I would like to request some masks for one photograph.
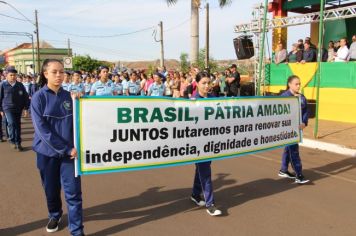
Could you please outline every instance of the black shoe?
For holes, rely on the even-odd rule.
[[[50,233],[52,233],[58,231],[59,227],[59,224],[61,220],[61,218],[57,220],[53,218],[51,218],[48,223],[46,227],[46,231]]]
[[[205,201],[200,198],[202,197],[198,196],[200,195],[196,196],[192,194],[191,196],[191,200],[198,206],[205,206]]]
[[[278,176],[285,178],[295,179],[296,177],[295,175],[291,173],[287,170],[288,171],[284,171],[280,170],[278,174]]]
[[[302,175],[299,176],[295,178],[295,183],[300,184],[304,184],[309,182],[311,180],[305,179],[306,178]]]
[[[208,207],[207,208],[207,213],[212,216],[218,216],[222,214],[221,210],[218,209],[214,206],[216,205],[212,205]]]
[[[21,152],[24,150],[22,146],[20,145],[22,144],[18,144],[17,147],[18,151]]]
[[[1,137],[0,142],[4,142],[6,141],[2,138]]]

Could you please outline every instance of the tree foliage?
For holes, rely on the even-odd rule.
[[[198,63],[198,67],[201,71],[206,69],[205,62],[205,56],[206,50],[207,49],[203,48],[199,50],[198,60],[197,65]],[[212,58],[209,54],[209,68],[210,72],[214,72],[217,71],[218,67],[218,64],[214,61],[213,56]]]
[[[185,73],[187,73],[189,71],[190,65],[189,61],[188,60],[188,54],[186,53],[181,53],[180,58],[180,70]]]
[[[195,66],[197,67],[202,71],[206,69],[205,64],[205,48],[203,48],[199,50],[199,52],[198,61],[193,65],[191,66]],[[186,72],[188,72],[190,67],[190,63],[188,60],[188,54],[186,53],[181,53],[180,58],[180,67],[181,71]],[[210,72],[214,72],[218,70],[219,68],[217,63],[213,58],[209,56],[209,68]]]
[[[147,70],[147,74],[149,74],[153,75],[156,71],[156,69],[154,65],[153,64],[149,64]]]
[[[84,70],[90,72],[94,71],[95,70],[104,63],[92,58],[88,55],[85,56],[77,56],[73,57],[73,70]]]

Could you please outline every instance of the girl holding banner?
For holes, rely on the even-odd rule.
[[[75,177],[74,159],[78,153],[74,147],[73,134],[73,111],[71,94],[61,87],[64,77],[64,69],[61,61],[53,59],[46,59],[43,64],[40,79],[40,84],[45,85],[32,96],[31,113],[33,124],[35,130],[33,144],[33,149],[37,155],[37,163],[46,197],[48,210],[49,221],[46,227],[47,232],[56,232],[62,217],[61,187],[63,187],[68,210],[68,226],[69,230],[72,235],[83,235],[82,202],[81,182],[80,177]]]
[[[215,207],[214,202],[213,189],[211,177],[211,160],[206,162],[196,163],[195,177],[192,191],[191,200],[199,206],[206,206],[208,214],[212,216],[217,216],[223,214],[220,210]],[[197,86],[198,90],[194,97],[194,98],[199,99],[203,99],[209,97],[213,97],[208,93],[210,88],[209,86],[210,82],[210,78],[209,73],[205,72],[199,72],[196,77]],[[204,197],[205,201],[201,199],[202,192]]]
[[[295,183],[302,184],[309,182],[309,180],[305,179],[302,173],[302,164],[299,153],[299,144],[294,144],[285,147],[282,157],[282,163],[281,168],[278,174],[281,177],[286,178],[295,179]],[[308,123],[308,116],[307,101],[304,95],[299,93],[300,87],[300,81],[299,76],[293,75],[288,78],[287,83],[287,88],[285,92],[280,96],[296,96],[300,97],[301,108],[302,114],[302,124],[300,125],[300,129],[304,129]],[[295,175],[289,172],[288,169],[289,163],[290,163],[295,172]]]

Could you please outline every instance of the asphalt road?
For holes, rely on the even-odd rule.
[[[142,171],[88,176],[82,177],[82,183],[84,206],[84,226],[87,235],[221,235],[291,235],[320,235],[325,236],[356,235],[355,217],[356,213],[356,159],[310,149],[301,148],[305,176],[312,180],[310,184],[300,186],[287,179],[282,179],[277,176],[280,164],[281,149],[232,159],[217,161],[212,164],[216,205],[223,210],[223,217],[210,217],[203,208],[196,207],[189,201],[194,173],[194,165]],[[59,232],[52,234],[45,233],[45,226],[47,222],[47,209],[34,154],[30,148],[33,130],[28,119],[23,126],[23,135],[25,152],[20,153],[10,149],[8,143],[0,143],[0,235],[68,235],[67,222],[65,219]]]

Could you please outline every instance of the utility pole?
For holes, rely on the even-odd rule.
[[[160,30],[160,36],[161,52],[160,63],[160,67],[162,67],[163,69],[164,63],[164,51],[163,36],[163,23],[161,20],[159,24]]]
[[[209,69],[209,3],[206,3],[206,38],[205,55],[205,68]]]
[[[67,41],[68,49],[68,57],[72,56],[71,55],[70,46],[70,40],[68,37]]]
[[[39,35],[38,18],[38,13],[36,9],[35,12],[35,23],[36,31],[37,47],[36,54],[37,52],[37,72],[39,73],[41,72],[40,59],[40,48]]]

